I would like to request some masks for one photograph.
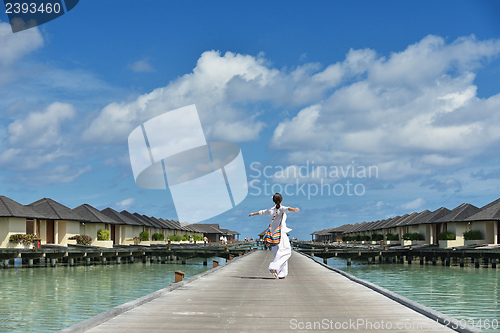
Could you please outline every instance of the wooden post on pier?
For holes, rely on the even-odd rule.
[[[213,260],[213,268],[218,267],[219,261],[217,260]]]
[[[207,258],[204,258],[203,261],[203,265],[206,266],[207,266]]]
[[[229,259],[227,260],[232,260],[234,256],[231,254],[229,254]]]
[[[496,258],[492,258],[491,261],[492,268],[496,268],[496,264],[497,266],[496,262],[497,262]]]
[[[180,271],[175,271],[175,283],[181,282],[182,281],[185,274],[184,272]]]
[[[351,257],[347,258],[347,265],[350,266],[351,266],[351,258],[349,258]]]

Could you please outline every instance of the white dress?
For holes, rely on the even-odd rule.
[[[274,260],[269,264],[269,270],[277,271],[278,277],[286,277],[288,274],[288,260],[291,255],[291,248],[287,233],[293,230],[286,227],[286,220],[287,216],[286,213],[290,207],[281,206],[271,226],[271,230],[272,232],[276,230],[281,222],[281,230],[280,243],[272,247],[273,252],[274,256]],[[276,207],[274,206],[268,209],[259,211],[259,215],[271,215],[271,220],[274,215],[276,211]]]

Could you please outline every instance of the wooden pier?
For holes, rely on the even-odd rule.
[[[448,266],[455,264],[462,266],[469,265],[477,268],[491,265],[492,268],[497,268],[500,261],[500,247],[494,247],[490,248],[482,246],[473,248],[454,248],[444,249],[434,246],[393,246],[389,247],[385,246],[347,246],[324,245],[318,244],[306,247],[301,244],[299,251],[306,254],[322,258],[325,264],[328,258],[336,257],[346,259],[347,265],[351,264],[352,259],[363,260],[369,264],[374,263],[390,263],[427,264]]]
[[[45,264],[54,267],[59,264],[66,264],[72,266],[78,264],[88,265],[95,264],[115,264],[152,261],[159,263],[164,263],[175,260],[179,260],[184,263],[188,258],[204,258],[204,264],[207,264],[206,259],[212,257],[221,257],[227,259],[231,256],[239,256],[249,251],[251,247],[251,243],[244,243],[228,245],[207,246],[199,245],[189,245],[143,246],[123,246],[111,248],[100,248],[92,246],[43,246],[39,249],[0,249],[0,267],[6,269],[12,265],[15,258],[22,258],[22,267],[33,267],[42,259]]]
[[[189,283],[180,282],[179,287],[174,290],[170,287],[135,301],[130,302],[70,327],[60,332],[192,332],[248,332],[323,331],[346,331],[365,332],[382,331],[415,332],[431,331],[454,332],[450,328],[438,323],[453,319],[384,289],[353,277],[348,274],[328,267],[306,255],[294,251],[289,261],[289,274],[287,278],[278,280],[271,275],[267,268],[273,252],[260,250],[238,257],[224,265],[204,273]],[[478,332],[466,329],[461,332]]]

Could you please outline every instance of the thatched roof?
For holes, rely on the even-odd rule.
[[[43,198],[28,205],[26,205],[47,218],[45,219],[56,220],[63,220],[76,221],[87,222],[86,218],[78,214],[68,207],[61,204],[52,199],[48,198]]]
[[[5,196],[0,196],[0,217],[8,217],[30,218],[48,219],[44,214],[34,210],[31,207],[25,206]]]
[[[394,218],[388,221],[381,226],[380,229],[383,229],[395,227],[400,220],[403,219],[404,219],[410,215],[408,214],[406,214],[402,216],[397,216]]]
[[[465,219],[465,221],[485,221],[500,220],[500,199],[498,199],[484,206],[475,214]]]
[[[100,212],[99,210],[88,204],[83,204],[73,209],[72,211],[86,219],[85,223],[86,222],[97,223],[118,224],[122,224],[122,222],[118,221],[113,218],[107,216]]]
[[[101,209],[101,213],[117,221],[121,221],[122,223],[120,224],[131,225],[143,225],[139,223],[120,213],[111,208],[107,208],[102,210]]]
[[[444,207],[440,207],[440,208],[434,211],[422,216],[423,217],[416,220],[411,223],[412,225],[419,224],[429,224],[434,223],[438,220],[451,212],[450,210]]]
[[[479,212],[480,210],[479,208],[473,205],[467,203],[463,203],[455,208],[448,214],[437,220],[435,222],[439,223],[444,222],[459,222],[463,221],[469,217]]]

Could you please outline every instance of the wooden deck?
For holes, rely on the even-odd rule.
[[[329,269],[305,255],[294,252],[289,262],[289,276],[283,280],[275,280],[266,267],[272,259],[272,251],[254,251],[229,263],[217,270],[181,287],[114,317],[86,332],[107,332],[274,332],[307,331],[348,331],[359,332],[388,331],[403,332],[454,331],[430,318],[432,314],[440,316],[441,314],[424,307],[420,308],[420,313],[381,293],[352,280],[338,272]]]

